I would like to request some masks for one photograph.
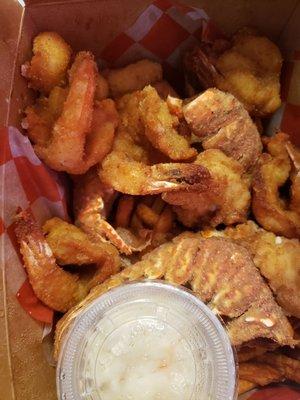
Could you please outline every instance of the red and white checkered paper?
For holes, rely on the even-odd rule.
[[[59,216],[67,219],[66,196],[62,175],[49,170],[36,156],[28,139],[16,129],[11,127],[0,130],[0,170],[2,179],[1,194],[2,207],[0,221],[0,235],[6,268],[14,268],[19,279],[12,284],[16,293],[30,299],[28,306],[22,302],[24,308],[31,311],[31,316],[45,322],[50,322],[52,317],[51,311],[45,312],[45,306],[36,299],[28,283],[14,235],[13,220],[17,207],[30,208],[38,222],[42,223],[51,216]],[[220,33],[203,10],[195,8],[179,5],[168,0],[157,0],[144,10],[132,26],[120,34],[105,47],[98,62],[102,66],[115,67],[124,65],[142,58],[149,58],[162,63],[165,77],[175,88],[181,88],[183,83],[180,71],[180,64],[181,54],[189,47],[200,40],[211,41],[220,36]],[[271,133],[280,129],[290,134],[293,141],[300,146],[300,52],[295,51],[294,60],[285,63],[284,68],[282,86],[283,106],[274,114],[267,132]]]

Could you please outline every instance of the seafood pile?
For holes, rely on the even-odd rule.
[[[182,97],[163,78],[162,65],[149,60],[142,60],[119,69],[99,70],[92,54],[86,50],[75,54],[69,45],[55,32],[43,32],[34,39],[32,59],[23,65],[22,74],[38,95],[34,104],[27,107],[22,125],[40,159],[53,170],[68,173],[72,182],[72,222],[51,217],[41,228],[28,210],[17,210],[15,232],[28,276],[36,296],[50,308],[64,314],[56,326],[55,353],[57,358],[64,336],[75,317],[93,300],[110,289],[128,281],[142,278],[159,279],[188,287],[217,314],[224,319],[231,341],[237,347],[240,369],[239,392],[287,379],[300,383],[300,361],[298,357],[300,318],[299,290],[300,286],[300,151],[290,141],[287,134],[280,132],[272,137],[264,137],[261,119],[271,115],[280,105],[280,74],[282,59],[279,49],[268,39],[245,28],[229,40],[219,40],[209,45],[204,43],[187,51],[182,57],[187,91]]]

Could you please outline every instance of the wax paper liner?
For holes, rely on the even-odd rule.
[[[38,222],[42,223],[51,216],[57,216],[67,219],[66,193],[63,174],[57,174],[45,166],[36,156],[28,139],[15,128],[10,127],[0,130],[1,215],[0,220],[0,233],[4,271],[4,275],[7,268],[14,268],[18,277],[14,283],[14,290],[21,300],[25,293],[26,301],[21,302],[23,308],[30,312],[32,317],[49,323],[52,317],[52,312],[35,298],[28,283],[14,235],[13,220],[17,207],[30,208]],[[203,10],[185,6],[165,0],[157,0],[145,9],[132,26],[117,36],[104,49],[98,62],[101,67],[110,66],[121,66],[142,58],[147,58],[162,62],[165,78],[177,88],[182,80],[180,68],[181,55],[187,48],[201,40],[212,41],[221,34]],[[268,134],[281,129],[290,134],[291,138],[296,144],[300,145],[300,96],[298,83],[300,75],[300,52],[295,51],[293,59],[285,63],[283,72],[282,93],[283,102],[282,106],[275,114],[268,127]],[[49,326],[44,331],[44,336],[48,334]]]

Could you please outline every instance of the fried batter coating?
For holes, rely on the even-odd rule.
[[[257,386],[264,386],[274,382],[279,382],[284,380],[284,375],[276,368],[271,365],[256,362],[250,361],[252,362],[243,362],[239,364],[239,388],[238,392],[241,394],[250,390]]]
[[[210,179],[209,174],[205,168],[191,163],[158,163],[151,166],[151,155],[155,150],[149,141],[146,142],[145,132],[148,128],[161,130],[160,121],[156,122],[152,119],[152,113],[149,114],[147,109],[142,110],[141,116],[140,105],[147,95],[149,88],[145,90],[136,92],[123,96],[117,103],[117,107],[119,112],[120,120],[112,151],[106,157],[101,164],[100,177],[103,182],[120,192],[134,195],[153,194],[193,187],[198,185],[202,185],[204,181]],[[159,141],[155,143],[161,151],[167,150],[169,153],[174,139],[169,137],[163,138],[156,137],[155,131],[151,130],[148,134],[153,141],[153,136]],[[161,141],[166,148],[160,145]],[[151,94],[155,89],[150,89]],[[180,135],[180,139],[185,140]],[[169,143],[167,147],[167,140]]]
[[[57,86],[51,90],[48,98],[46,97],[40,97],[34,105],[26,108],[25,111],[26,116],[25,125],[29,139],[35,143],[36,145],[45,146],[50,139],[52,128],[55,122],[61,114],[63,110],[63,106],[67,96],[68,90]]]
[[[70,47],[58,33],[54,32],[43,32],[36,36],[33,43],[33,56],[30,62],[26,63],[22,68],[24,75],[29,82],[29,86],[47,95],[56,86],[61,86],[65,83],[67,70],[69,65],[72,51]]]
[[[116,230],[106,221],[117,194],[112,187],[104,184],[99,177],[95,166],[85,174],[75,178],[74,184],[73,202],[76,224],[91,237],[98,242],[102,242],[109,241],[122,253],[129,255],[133,252],[143,250],[149,243],[148,238],[137,238],[127,230],[120,232]]]
[[[204,149],[218,149],[224,152],[228,156],[240,162],[246,171],[251,169],[256,162],[258,157],[262,150],[262,145],[260,136],[255,125],[242,105],[235,97],[228,93],[225,93],[217,89],[208,89],[202,94],[198,96],[183,107],[183,114],[193,134],[197,135],[201,140]]]
[[[214,45],[209,48],[203,44],[199,47],[194,48],[185,55],[184,62],[186,72],[189,83],[196,86],[200,83],[204,88],[212,87],[216,87],[221,90],[230,92],[243,103],[245,107],[252,115],[261,116],[269,115],[278,109],[281,103],[280,94],[280,74],[282,63],[282,57],[278,47],[267,38],[263,36],[256,35],[246,30],[237,33],[233,38],[231,44],[224,46],[224,50],[216,49]]]
[[[168,156],[171,160],[183,160],[190,159],[196,156],[197,152],[195,149],[190,147],[188,141],[176,131],[175,127],[179,125],[179,121],[177,117],[171,114],[167,105],[159,96],[155,89],[150,86],[146,86],[141,93],[141,100],[139,106],[140,116],[144,126],[144,133],[153,146]]]
[[[122,68],[109,70],[103,72],[106,79],[107,79],[110,91],[110,95],[114,98],[124,95],[124,94],[134,92],[134,91],[143,89],[145,86],[162,80],[162,68],[160,64],[146,59],[144,59],[134,63],[130,64]]]
[[[96,81],[95,100],[96,100],[100,101],[106,99],[108,96],[109,98],[109,88],[107,80],[99,73],[98,73],[96,77]]]
[[[300,300],[299,296],[300,286],[300,245],[299,240],[280,237],[259,227],[252,221],[248,221],[246,224],[242,224],[232,228],[227,228],[224,232],[226,236],[239,241],[251,251],[255,265],[259,268],[260,272],[267,280],[274,294],[279,305],[284,309],[287,314],[300,318]]]
[[[177,215],[179,221],[188,227],[195,227],[199,226],[208,227],[214,227],[222,223],[229,225],[240,222],[246,221],[251,199],[248,180],[244,177],[242,166],[236,161],[228,157],[218,149],[209,149],[199,154],[195,163],[207,168],[212,177],[212,183],[201,191],[185,191],[165,193],[162,195],[163,199],[170,204],[174,205],[173,209]]]
[[[43,302],[51,308],[58,311],[65,312],[84,298],[88,293],[91,287],[100,283],[109,276],[119,270],[120,261],[116,249],[110,245],[104,246],[91,243],[86,235],[77,228],[57,219],[53,219],[47,224],[45,228],[50,236],[49,239],[62,263],[73,262],[77,264],[81,264],[85,262],[91,262],[99,264],[99,270],[90,281],[81,280],[79,276],[65,271],[60,267],[57,264],[51,248],[43,235],[42,231],[28,211],[20,211],[16,217],[15,231],[20,247],[20,249],[29,278],[30,282],[37,297]],[[75,249],[81,252],[76,255],[74,253]]]
[[[26,109],[26,119],[28,135],[35,144],[34,148],[38,156],[49,166],[55,170],[67,172],[73,174],[83,174],[92,166],[102,161],[112,147],[115,129],[118,123],[118,114],[113,100],[109,99],[94,102],[96,82],[96,65],[90,52],[82,52],[77,55],[70,71],[70,82],[69,89],[63,89],[56,87],[52,90],[48,98],[43,98],[35,105]]]
[[[195,294],[204,301],[217,313],[231,318],[227,325],[231,340],[234,345],[240,345],[253,339],[260,337],[268,338],[282,345],[294,345],[293,331],[281,308],[276,303],[269,288],[260,275],[252,260],[250,251],[229,239],[219,238],[204,239],[198,234],[187,232],[160,246],[143,256],[142,260],[133,265],[128,267],[102,284],[95,287],[83,301],[60,320],[56,333],[56,341],[55,346],[57,355],[64,335],[73,319],[77,316],[80,311],[101,294],[124,282],[141,278],[156,279],[161,278],[177,284],[189,284]]]
[[[267,149],[270,154],[264,153],[260,157],[254,170],[253,185],[252,210],[256,219],[265,229],[289,238],[300,238],[300,219],[299,206],[295,205],[295,201],[291,201],[291,207],[288,202],[280,197],[279,192],[280,187],[286,183],[290,176],[292,168],[291,160],[286,146],[291,146],[288,139],[288,135],[282,133],[278,133],[267,142]],[[296,185],[299,181],[297,177],[292,183],[292,198],[296,198],[299,193]]]

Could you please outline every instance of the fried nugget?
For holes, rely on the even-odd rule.
[[[130,64],[122,68],[103,71],[103,76],[107,79],[110,91],[111,96],[115,98],[134,91],[143,89],[145,86],[162,80],[162,68],[160,64],[146,59],[144,59],[134,63]]]
[[[47,95],[55,86],[60,86],[65,83],[67,70],[69,66],[72,51],[70,47],[58,33],[54,32],[43,32],[36,36],[33,43],[33,56],[30,62],[26,63],[22,68],[23,75],[29,82],[29,86]]]

